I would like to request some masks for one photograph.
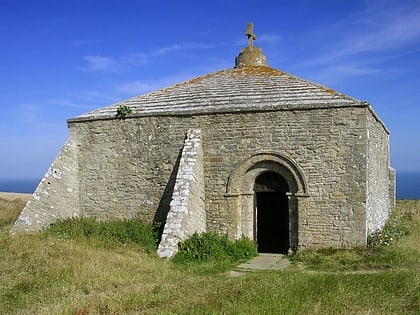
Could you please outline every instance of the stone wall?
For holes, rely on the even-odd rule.
[[[182,124],[182,120],[176,120],[176,124],[170,119],[166,117],[143,117],[145,118],[118,120],[100,120],[68,125],[77,135],[78,165],[80,177],[84,179],[80,183],[80,207],[83,214],[94,217],[100,220],[108,220],[114,218],[140,219],[147,222],[163,221],[168,211],[181,150],[183,146],[188,124]]]
[[[68,125],[77,134],[79,155],[78,164],[80,175],[83,179],[80,183],[80,198],[81,212],[105,220],[109,218],[140,218],[147,221],[161,221],[168,211],[173,189],[174,172],[184,141],[184,135],[189,128],[201,128],[202,137],[207,226],[207,230],[237,235],[237,226],[232,219],[237,216],[239,210],[230,208],[226,192],[229,176],[245,160],[258,153],[270,152],[292,157],[307,178],[309,196],[299,207],[299,245],[304,246],[348,246],[359,245],[365,243],[366,161],[367,142],[366,123],[366,106],[337,108],[315,107],[311,109],[297,110],[213,114],[189,116],[148,116],[115,120],[100,120],[85,122],[73,122]]]
[[[242,162],[258,153],[266,152],[291,157],[303,172],[308,184],[308,197],[299,205],[298,212],[299,224],[298,237],[300,246],[351,246],[364,243],[365,222],[364,202],[365,194],[365,175],[366,125],[364,116],[365,112],[362,108],[342,108],[340,109],[317,109],[301,111],[289,111],[266,113],[218,116],[208,122],[216,132],[207,129],[203,134],[205,161],[207,213],[209,229],[232,235],[238,235],[236,225],[229,224],[233,218],[240,216],[243,210],[230,207],[225,199],[221,198],[227,182],[227,178]],[[251,194],[248,198],[254,198]]]
[[[366,205],[367,219],[367,234],[380,230],[384,225],[395,204],[395,173],[390,167],[389,142],[389,132],[375,115],[368,115],[368,147],[367,156],[367,201]]]
[[[169,210],[159,246],[157,252],[160,257],[171,258],[178,252],[178,243],[185,240],[195,233],[206,232],[205,198],[203,164],[203,155],[201,143],[201,131],[198,129],[190,129],[187,134],[180,161],[176,178]]]
[[[62,170],[67,167],[58,186],[51,180],[49,185],[43,182],[38,190],[38,196],[42,190],[44,205],[38,202],[24,211],[39,215],[53,207],[60,217],[76,214],[95,217],[100,220],[124,218],[136,218],[149,222],[164,222],[170,208],[186,132],[191,128],[201,130],[202,162],[204,183],[206,230],[238,237],[243,233],[242,227],[252,221],[253,208],[245,209],[232,203],[227,191],[230,176],[245,162],[260,154],[270,156],[286,157],[302,174],[306,192],[298,191],[292,197],[297,220],[295,240],[299,247],[348,247],[366,244],[366,209],[369,209],[370,222],[376,222],[372,209],[379,213],[383,209],[388,209],[390,191],[389,172],[388,140],[383,134],[383,125],[373,117],[368,105],[356,103],[351,106],[336,107],[317,105],[303,108],[282,110],[172,115],[159,114],[130,117],[123,119],[101,119],[69,122],[71,133],[70,140],[55,161],[49,178],[55,178],[54,169]],[[248,191],[250,200],[248,204],[252,205],[252,191]],[[27,220],[27,213],[19,221]],[[44,222],[51,222],[52,217]]]
[[[79,195],[78,184],[76,147],[74,139],[70,136],[39,184],[31,198],[28,202],[17,220],[11,230],[11,234],[20,233],[28,233],[40,230],[47,227],[52,223],[58,220],[77,216],[81,213],[78,201]]]

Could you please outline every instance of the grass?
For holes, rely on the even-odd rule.
[[[8,232],[25,203],[19,200],[9,201],[0,199],[0,314],[74,314],[144,314],[419,314],[420,306],[420,201],[398,201],[396,214],[399,218],[396,226],[406,230],[388,245],[378,243],[368,249],[342,250],[304,251],[293,257],[292,266],[285,270],[247,273],[240,277],[229,277],[226,272],[232,265],[228,263],[221,264],[216,261],[182,264],[158,258],[148,242],[144,243],[131,233],[120,233],[120,230],[135,231],[142,228],[122,222],[119,229],[86,221],[79,224],[71,222],[64,226],[56,225],[49,231],[32,235],[10,236]],[[153,235],[153,231],[146,228],[145,235]]]
[[[56,222],[42,234],[48,238],[50,236],[56,236],[58,240],[74,240],[91,244],[97,246],[109,248],[116,247],[127,246],[148,252],[152,252],[156,250],[158,239],[158,228],[149,224],[145,224],[136,220],[121,220],[98,223],[93,218],[84,218],[80,219],[72,219]]]
[[[420,241],[420,200],[401,200],[397,202],[397,207],[389,219],[383,230],[371,239],[371,245],[366,248],[360,248],[344,250],[333,249],[311,250],[301,251],[291,259],[295,264],[304,263],[306,269],[322,271],[363,271],[367,272],[372,271],[383,271],[395,268],[402,269],[410,269],[420,263],[418,242]]]
[[[190,238],[179,244],[179,251],[173,258],[173,262],[186,268],[195,267],[197,272],[208,272],[213,273],[216,271],[224,271],[232,267],[248,260],[258,255],[256,244],[249,239],[244,237],[238,240],[233,241],[226,235],[220,236],[213,232],[206,232],[200,234],[194,233]]]

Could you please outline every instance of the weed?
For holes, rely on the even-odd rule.
[[[117,117],[123,118],[132,112],[131,108],[127,105],[120,105],[119,107],[118,105],[117,112]]]
[[[409,227],[408,223],[412,218],[413,216],[411,212],[407,212],[403,214],[399,210],[395,210],[390,216],[382,230],[376,231],[368,236],[367,244],[368,242],[368,248],[380,245],[389,246],[392,242],[409,233]]]
[[[90,310],[91,304],[88,304],[86,307],[77,311],[76,315],[86,315],[90,313],[89,308]]]

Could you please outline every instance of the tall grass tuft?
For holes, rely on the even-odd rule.
[[[155,251],[157,247],[158,237],[157,229],[152,224],[148,224],[135,220],[127,220],[103,222],[97,222],[92,218],[68,219],[54,223],[43,233],[47,236],[55,235],[59,240],[76,239],[86,239],[103,246],[112,247],[113,245],[136,246],[140,247],[147,252],[151,252]]]

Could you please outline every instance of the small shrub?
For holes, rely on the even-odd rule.
[[[212,232],[206,232],[200,234],[196,233],[191,236],[192,237],[179,244],[179,252],[174,256],[173,261],[176,263],[184,264],[206,262],[219,262],[238,263],[253,257],[257,255],[256,243],[245,237],[235,241],[230,240],[228,235],[220,236]]]
[[[132,112],[131,108],[127,105],[120,105],[117,109],[117,117],[119,117],[124,118],[124,117]]]

